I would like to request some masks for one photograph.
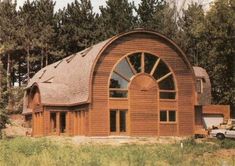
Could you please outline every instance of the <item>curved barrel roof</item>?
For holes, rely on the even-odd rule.
[[[152,31],[148,31],[141,29],[136,30],[118,35],[90,47],[82,51],[65,58],[59,61],[49,65],[37,72],[27,85],[27,89],[33,86],[37,86],[40,92],[42,105],[61,106],[71,106],[90,102],[91,87],[93,72],[95,66],[101,54],[112,42],[121,37],[127,35],[135,33],[148,33],[162,38],[174,46],[180,53],[184,61],[191,70],[194,76],[194,73],[192,68],[184,53],[182,51],[174,42],[162,35],[158,33]]]

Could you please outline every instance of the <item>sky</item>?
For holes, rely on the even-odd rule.
[[[191,4],[191,2],[196,2],[203,5],[205,10],[209,8],[209,3],[213,1],[214,0],[165,0],[168,2],[172,4],[173,3],[175,3],[177,7],[178,10],[181,9],[181,5],[184,9],[187,8],[188,4]],[[105,6],[107,0],[91,0],[92,5],[93,7],[93,11],[96,13],[100,13],[99,8],[99,6]],[[68,3],[70,3],[74,1],[75,0],[53,0],[56,1],[55,10],[56,12],[59,9],[63,9],[63,7],[66,7]],[[26,0],[17,0],[17,4],[18,8],[23,5]],[[127,0],[130,2],[134,2],[137,7],[141,0]]]
[[[106,0],[91,0],[91,1],[93,8],[94,12],[99,13],[99,6],[105,6],[106,2]],[[62,9],[62,8],[67,6],[67,4],[72,2],[75,0],[54,0],[56,1],[55,10],[57,11],[58,9]],[[17,0],[17,3],[18,7],[23,5],[26,0]],[[136,5],[138,5],[139,4],[141,0],[134,0],[135,6]],[[133,0],[129,0],[129,2],[132,2]]]

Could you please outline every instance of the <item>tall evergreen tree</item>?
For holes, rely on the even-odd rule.
[[[101,36],[102,40],[106,39],[110,37],[119,33],[128,31],[132,29],[136,26],[136,16],[135,18],[133,14],[134,10],[134,5],[133,3],[129,3],[128,0],[110,0],[106,1],[106,6],[104,7],[100,7],[101,14],[99,18],[99,29],[97,29],[101,32]]]
[[[37,44],[36,37],[38,32],[37,19],[34,18],[37,18],[37,11],[35,1],[30,2],[32,1],[27,0],[19,10],[18,14],[19,16],[20,21],[19,34],[18,40],[19,46],[21,46],[24,51],[25,51],[26,55],[27,73],[27,80],[31,79],[30,78],[30,73],[31,75],[32,71],[30,71],[31,66],[30,63],[34,58],[31,54],[31,50],[36,47],[36,42]]]
[[[177,26],[175,17],[176,11],[174,7],[170,7],[170,5],[164,0],[142,0],[138,7],[137,12],[139,20],[138,25],[139,23],[139,27],[146,28],[144,29],[154,30],[159,32],[171,38],[175,38],[177,30]]]
[[[12,86],[12,80],[13,62],[13,58],[12,58],[14,50],[17,49],[17,41],[16,43],[17,35],[17,30],[18,24],[16,8],[16,4],[11,2],[10,0],[8,1],[0,2],[0,30],[1,48],[0,61],[2,61],[4,57],[5,61],[3,64],[6,64],[7,72],[7,81],[6,90],[7,90],[5,94],[8,94],[4,97],[8,98],[8,108],[9,112],[12,111],[13,107],[12,102],[12,92],[11,94]],[[3,71],[1,71],[1,75],[0,81],[2,82],[2,75]],[[3,85],[1,85],[0,90],[4,89],[3,88]],[[0,68],[0,70],[3,70],[3,68]]]
[[[207,52],[208,52],[205,60],[206,64],[205,67],[208,71],[211,79],[212,87],[212,91],[213,99],[215,103],[229,104],[235,109],[235,79],[234,75],[235,71],[234,69],[235,61],[234,54],[235,56],[235,22],[234,24],[235,16],[235,3],[231,3],[234,1],[221,0],[217,0],[211,8],[211,10],[207,13],[206,18],[206,32],[208,45]]]
[[[189,5],[187,10],[183,10],[183,12],[182,17],[178,19],[179,30],[177,36],[177,41],[180,46],[184,51],[188,57],[188,58],[193,65],[202,65],[199,63],[203,62],[203,60],[201,56],[204,56],[204,51],[206,47],[205,42],[206,38],[205,37],[205,32],[206,28],[205,23],[205,19],[204,12],[202,6],[196,3]]]
[[[49,61],[49,55],[53,55],[55,52],[54,46],[55,42],[55,23],[54,10],[55,2],[52,0],[37,0],[35,1],[36,11],[36,17],[35,19],[37,20],[36,24],[37,28],[36,41],[36,47],[40,50],[41,54],[41,65],[40,63],[41,68],[45,66],[43,65],[48,65]]]
[[[63,49],[67,56],[68,55],[77,52],[90,46],[97,40],[95,31],[96,27],[95,15],[92,8],[90,0],[80,0],[82,1],[75,0],[75,1],[68,5],[66,9],[60,10],[57,14],[57,27],[58,39],[58,43],[61,43],[59,49]]]

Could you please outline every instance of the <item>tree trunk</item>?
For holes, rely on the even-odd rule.
[[[46,64],[45,64],[47,67],[48,63],[48,58],[47,47],[47,43],[46,45],[45,54],[46,60]]]
[[[7,109],[9,113],[13,111],[13,99],[12,90],[11,83],[12,85],[11,80],[11,72],[12,70],[11,57],[9,52],[7,55],[7,83],[8,99],[8,104]]]
[[[48,63],[48,54],[46,52],[46,64],[45,64],[47,67]]]
[[[28,46],[27,51],[27,82],[29,82],[30,78],[30,64],[29,60],[30,56],[30,52],[28,51],[30,51]]]
[[[21,61],[19,57],[18,68],[18,79],[19,87],[21,87]]]
[[[2,102],[2,86],[3,72],[3,64],[0,56],[0,99]],[[1,103],[0,102],[0,104],[1,104]]]
[[[44,50],[42,48],[41,53],[41,70],[44,66],[43,67],[44,54]]]
[[[11,69],[10,71],[11,67],[11,63],[10,60],[11,58],[9,52],[7,55],[7,90],[9,90],[11,86],[11,77],[10,79],[11,73]]]

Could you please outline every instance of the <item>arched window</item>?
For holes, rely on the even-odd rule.
[[[142,52],[138,52],[130,55],[122,59],[121,60],[116,66],[112,72],[111,79],[110,77],[109,92],[110,92],[109,96],[112,98],[127,98],[128,96],[128,85],[132,77],[139,73],[145,73],[150,75],[155,79],[158,84],[160,96],[160,99],[175,99],[176,95],[176,93],[174,79],[172,72],[170,70],[163,60],[156,56],[151,54]]]

